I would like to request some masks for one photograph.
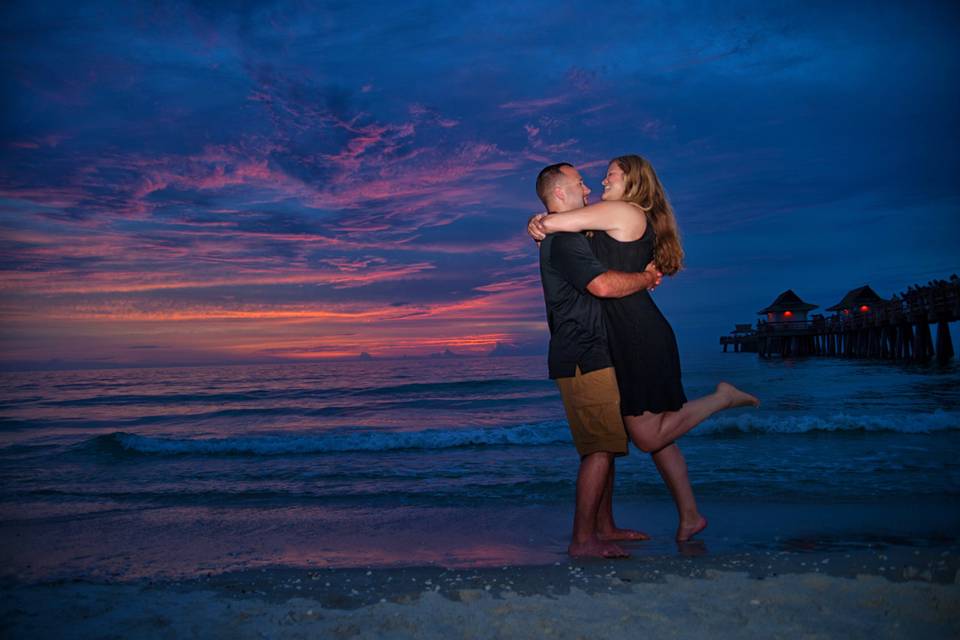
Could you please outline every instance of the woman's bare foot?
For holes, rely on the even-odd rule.
[[[716,388],[716,393],[727,399],[729,408],[748,406],[759,407],[760,403],[759,399],[752,395],[742,391],[730,384],[725,382],[720,382]]]
[[[628,558],[629,554],[613,542],[603,541],[594,536],[584,542],[571,541],[568,550],[568,554],[572,557],[592,557],[615,558]]]
[[[683,542],[677,542],[677,547],[678,551],[682,556],[689,557],[699,557],[707,554],[708,550],[704,542],[700,540],[690,540]]]
[[[707,519],[700,515],[699,519],[688,523],[682,521],[677,531],[676,538],[676,542],[687,542],[694,536],[706,528],[708,524]]]
[[[602,541],[643,541],[652,539],[647,533],[641,531],[629,529],[623,529],[615,527],[608,530],[597,531],[598,538]]]

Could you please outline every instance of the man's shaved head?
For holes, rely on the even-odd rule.
[[[544,167],[538,175],[536,182],[536,187],[537,195],[543,203],[545,207],[549,206],[547,202],[548,198],[559,179],[563,177],[562,168],[567,167],[574,168],[572,164],[565,162],[561,162]]]

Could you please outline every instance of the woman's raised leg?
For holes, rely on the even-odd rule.
[[[637,447],[648,453],[660,450],[686,433],[717,412],[735,407],[752,406],[757,407],[760,403],[756,397],[746,393],[727,383],[721,382],[713,393],[686,403],[677,411],[659,413],[645,412],[639,416],[624,416],[624,422],[631,439]]]

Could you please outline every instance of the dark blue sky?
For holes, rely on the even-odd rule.
[[[608,159],[628,152],[651,158],[673,201],[688,255],[688,268],[657,290],[656,298],[685,344],[709,344],[790,288],[824,308],[837,302],[848,289],[869,283],[883,296],[959,270],[960,142],[960,10],[955,3],[839,3],[617,4],[522,2],[503,9],[488,3],[11,3],[1,8],[4,96],[0,126],[0,227],[2,254],[2,359],[17,362],[181,363],[340,356],[490,351],[498,341],[536,352],[546,334],[534,247],[521,230],[538,205],[532,183],[543,164],[563,160],[575,163],[596,190]]]

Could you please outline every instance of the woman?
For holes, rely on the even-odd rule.
[[[624,298],[602,300],[611,353],[621,394],[621,412],[630,438],[638,448],[651,454],[659,472],[673,495],[680,519],[676,539],[682,543],[707,527],[707,520],[699,513],[688,477],[686,463],[675,440],[718,411],[738,406],[760,406],[757,398],[721,381],[714,393],[688,402],[682,387],[678,349],[673,331],[646,290]],[[528,232],[538,241],[548,233],[563,231],[575,232],[592,230],[591,245],[595,256],[608,268],[623,271],[642,271],[651,260],[664,275],[674,275],[682,268],[683,255],[673,211],[651,164],[638,155],[616,157],[610,164],[603,185],[602,202],[569,212],[537,215],[529,221]]]

